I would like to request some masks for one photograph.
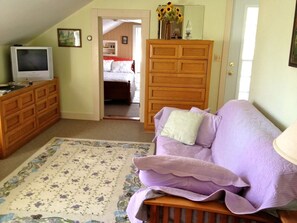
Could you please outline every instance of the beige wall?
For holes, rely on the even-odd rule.
[[[92,43],[86,40],[86,36],[91,34],[91,12],[93,8],[108,9],[143,9],[151,11],[150,38],[157,38],[157,23],[156,7],[160,4],[164,4],[164,1],[155,0],[151,1],[135,1],[132,5],[130,0],[117,0],[111,1],[95,0],[77,12],[54,26],[47,31],[30,42],[31,45],[47,45],[53,47],[54,67],[54,73],[60,78],[61,106],[61,112],[65,114],[72,114],[72,117],[75,117],[88,119],[94,112],[93,94],[99,91],[92,88],[92,49],[91,51]],[[205,6],[203,38],[206,39],[214,40],[214,54],[220,56],[222,49],[224,26],[226,0],[178,0],[175,4],[184,4],[195,5],[200,4]],[[57,46],[57,28],[80,28],[82,31],[82,48],[66,48]],[[220,61],[213,61],[212,66],[211,88],[209,103],[210,108],[214,111],[216,110],[217,98],[219,82],[220,65]]]
[[[0,84],[3,84],[8,82],[12,80],[11,69],[10,61],[10,57],[9,46],[1,46],[0,44]]]
[[[288,64],[295,7],[295,1],[288,0],[280,1],[274,1],[260,0],[260,6],[257,37],[251,87],[251,95],[250,99],[256,105],[282,129],[288,126],[297,119],[297,68],[290,67]]]
[[[260,7],[257,40],[251,87],[251,100],[276,123],[282,128],[286,127],[296,120],[297,115],[297,68],[289,67],[288,63],[292,30],[293,24],[295,1],[290,0],[280,1],[274,1],[260,0]],[[94,91],[92,88],[92,66],[91,55],[92,50],[91,45],[93,43],[86,40],[86,36],[91,34],[91,12],[92,8],[100,8],[145,9],[151,11],[151,17],[150,38],[157,38],[157,17],[155,11],[157,4],[164,4],[164,1],[136,1],[132,3],[127,0],[116,0],[112,1],[94,0],[93,2],[53,27],[32,41],[31,44],[35,45],[52,46],[54,55],[54,70],[56,75],[60,77],[61,91],[61,107],[62,113],[72,113],[80,117],[92,115],[94,110],[92,98]],[[221,56],[224,29],[226,0],[179,0],[175,4],[200,4],[205,6],[203,39],[210,39],[215,41],[214,50],[215,56]],[[57,28],[82,28],[82,48],[65,48],[57,46]],[[213,61],[212,70],[210,101],[210,106],[214,111],[216,108],[219,79],[219,75],[221,67],[220,61]],[[9,50],[8,46],[0,46],[0,83],[6,83],[10,77]]]
[[[118,51],[118,57],[127,58],[132,58],[133,56],[133,25],[136,25],[136,23],[124,23],[109,32],[103,35],[103,40],[115,40],[117,41]],[[128,38],[128,44],[122,44],[122,36],[127,36]]]

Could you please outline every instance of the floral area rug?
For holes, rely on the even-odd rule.
[[[0,183],[0,223],[5,222],[53,222],[57,223],[64,222],[70,223],[79,222],[109,223],[118,222],[129,222],[125,211],[130,198],[141,186],[134,166],[131,159],[135,156],[142,156],[153,154],[154,150],[154,144],[150,143],[142,143],[90,140],[63,138],[54,138],[11,174]]]

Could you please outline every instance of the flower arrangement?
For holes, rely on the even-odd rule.
[[[183,16],[181,12],[180,8],[176,7],[171,3],[173,2],[168,2],[166,6],[162,6],[157,8],[158,17],[159,21],[163,21],[169,23],[178,22],[176,23],[181,23],[183,20]]]

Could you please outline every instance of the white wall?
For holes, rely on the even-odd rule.
[[[260,6],[258,28],[252,77],[250,101],[254,103],[257,106],[282,129],[288,126],[297,119],[297,68],[288,66],[294,16],[295,6],[296,1],[290,0],[278,0],[274,1],[268,0],[260,0]]]

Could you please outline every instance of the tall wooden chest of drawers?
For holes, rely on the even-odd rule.
[[[54,79],[52,80],[36,82],[31,86],[25,87],[19,90],[15,90],[0,97],[0,157],[1,159],[6,157],[19,148],[50,125],[56,122],[60,119],[59,94],[58,79]]]
[[[174,107],[185,109],[189,109],[194,106],[203,109],[207,108],[208,104],[209,89],[211,69],[213,41],[205,40],[147,40],[146,45],[146,73],[145,106],[145,113],[144,126],[146,130],[154,130],[154,122],[153,118],[155,114],[165,106]]]

